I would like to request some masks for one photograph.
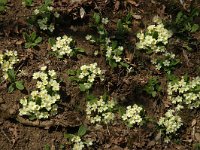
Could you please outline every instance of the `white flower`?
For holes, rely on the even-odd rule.
[[[86,117],[92,124],[99,123],[103,122],[103,123],[107,124],[111,122],[113,119],[114,121],[114,112],[113,114],[112,110],[115,105],[116,104],[112,101],[107,101],[109,102],[104,101],[103,97],[101,95],[100,99],[93,103],[94,102],[88,102],[87,104],[86,113]]]
[[[33,79],[37,79],[36,88],[38,89],[33,91],[32,90],[30,98],[28,100],[22,99],[20,101],[22,105],[22,108],[20,108],[20,114],[18,114],[22,116],[25,115],[29,116],[31,115],[38,119],[45,119],[49,117],[51,115],[55,115],[57,112],[57,107],[58,109],[56,102],[60,99],[60,95],[58,94],[59,88],[59,83],[55,80],[56,78],[56,73],[54,70],[50,70],[48,71],[46,66],[42,66],[39,72],[35,72],[33,75]],[[50,85],[51,87],[52,85],[52,91],[54,92],[49,92]]]
[[[40,13],[38,9],[35,9],[34,12],[35,15],[38,15]]]
[[[121,58],[117,56],[115,56],[114,54],[113,59],[115,59],[116,62],[120,62],[121,60]]]
[[[109,22],[108,18],[102,18],[102,22],[103,24],[107,24]]]
[[[50,26],[48,28],[50,32],[52,32],[56,29],[55,28],[53,24],[50,24]]]
[[[162,22],[161,18],[158,16],[154,16],[153,18],[153,22],[159,24],[163,23]]]
[[[156,70],[160,70],[161,69],[161,65],[158,63],[156,66]]]
[[[56,76],[56,72],[53,70],[49,70],[48,73],[52,78],[55,78]]]
[[[122,115],[122,119],[128,123],[128,124],[132,126],[133,125],[135,124],[140,125],[142,121],[142,119],[140,115],[141,111],[142,113],[142,108],[135,104],[132,106],[128,106],[126,110],[126,113]]]
[[[87,35],[85,38],[87,39],[85,40],[89,40],[88,41],[92,39],[92,36],[91,35]]]
[[[163,62],[164,67],[165,66],[169,66],[170,65],[170,61],[166,60]]]
[[[56,18],[59,18],[60,14],[57,12],[55,12],[54,15]]]
[[[68,55],[66,56],[71,57],[73,53],[73,50],[71,46],[71,41],[72,43],[73,39],[65,35],[62,37],[57,37],[56,40],[56,44],[51,47],[52,51],[56,52],[56,53],[59,57],[63,57],[64,55]]]
[[[167,134],[175,133],[183,124],[181,119],[178,115],[174,115],[175,113],[175,111],[171,109],[169,109],[165,114],[165,116],[160,118],[160,121],[159,119],[158,125],[164,127],[166,131],[166,135]]]
[[[2,70],[3,75],[2,73],[2,75],[5,80],[9,79],[8,78],[7,70],[8,71],[10,69],[14,69],[14,65],[20,60],[17,58],[17,52],[15,51],[10,51],[6,50],[6,52],[4,54],[0,53],[0,66]]]
[[[47,9],[50,11],[54,10],[53,9],[53,7],[51,6],[47,6]]]

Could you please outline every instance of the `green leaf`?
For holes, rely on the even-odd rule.
[[[26,6],[32,6],[32,4],[33,0],[24,0]]]
[[[75,74],[76,76],[76,70],[67,70],[67,74],[70,75],[74,76]]]
[[[84,135],[85,135],[85,134],[87,130],[86,126],[82,125],[79,127],[78,133],[78,137],[79,135],[80,137]]]
[[[12,93],[15,89],[15,84],[13,83],[11,83],[8,88],[8,93]]]
[[[1,6],[0,4],[0,12],[5,10],[5,6]]]
[[[124,29],[123,24],[121,19],[119,19],[117,23],[117,32],[122,33],[123,33]]]
[[[129,66],[130,65],[124,62],[120,62],[120,65],[123,67],[128,68]]]
[[[117,62],[116,64],[115,60],[111,60],[110,58],[109,62],[109,66],[110,64],[111,68],[113,68],[117,67]]]
[[[31,43],[25,43],[25,48],[29,48],[33,46],[32,45]]]
[[[44,150],[51,150],[51,147],[47,144],[44,146]]]
[[[121,116],[126,113],[126,108],[121,106],[118,106],[118,108],[120,116]]]
[[[78,82],[79,80],[77,77],[71,76],[68,78],[71,82],[72,81]]]
[[[25,32],[23,32],[23,37],[26,42],[30,42],[31,40],[31,39],[27,33]]]
[[[49,37],[48,42],[50,45],[51,46],[55,45],[56,41],[54,38],[50,38]]]
[[[24,86],[22,81],[16,81],[15,84],[17,89],[22,90],[24,89]]]
[[[79,84],[80,91],[86,91],[87,90],[84,85],[85,84]]]
[[[118,45],[117,41],[112,41],[112,49],[116,49]]]
[[[157,93],[156,91],[152,91],[152,94],[151,92],[152,97],[156,97]]]
[[[50,5],[52,2],[52,0],[45,0],[45,5]]]
[[[5,5],[7,2],[7,0],[0,0],[0,5]]]
[[[29,37],[31,37],[31,41],[35,41],[36,37],[36,32],[32,32],[31,36]]]
[[[42,37],[38,37],[35,41],[35,44],[39,44],[42,40]]]
[[[98,13],[94,13],[93,18],[96,24],[99,24],[101,19],[100,15]]]
[[[83,53],[86,51],[82,48],[75,48],[78,52]]]
[[[65,132],[64,137],[65,138],[70,139],[74,137],[74,135],[72,134],[66,134]]]
[[[181,10],[177,15],[176,20],[176,24],[180,24],[182,21],[183,12],[182,14]]]
[[[10,69],[7,71],[8,77],[12,83],[13,82],[15,81],[15,73],[13,69]]]
[[[193,26],[191,28],[191,32],[195,32],[199,29],[199,25],[197,24],[193,24]]]

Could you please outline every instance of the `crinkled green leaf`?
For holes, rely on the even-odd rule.
[[[15,81],[15,73],[13,69],[9,69],[7,72],[8,76],[10,81],[13,82]]]
[[[17,89],[22,90],[24,89],[24,86],[22,81],[16,81],[15,84]]]
[[[35,41],[35,44],[39,44],[42,40],[42,37],[38,37]]]
[[[10,84],[8,88],[8,92],[11,93],[15,90],[15,86],[13,82],[12,84]]]
[[[80,137],[84,135],[85,135],[85,134],[87,130],[86,126],[82,125],[79,127],[78,133],[78,137],[79,135]]]

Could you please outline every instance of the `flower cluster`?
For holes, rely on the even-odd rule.
[[[50,116],[57,114],[58,105],[55,103],[60,100],[59,89],[60,89],[59,84],[56,80],[56,72],[53,70],[46,70],[47,67],[45,66],[40,68],[42,70],[33,74],[33,79],[37,80],[36,86],[37,90],[32,91],[30,96],[28,98],[24,98],[20,100],[20,104],[22,105],[19,115],[23,116],[24,115],[29,116],[29,118],[34,119],[45,119],[49,117]]]
[[[159,120],[158,125],[164,128],[166,132],[166,134],[173,134],[183,125],[182,121],[180,116],[179,118],[179,116],[175,114],[175,110],[169,109],[165,114],[163,118],[162,116]]]
[[[93,35],[88,35],[84,38],[86,38],[86,40],[92,42],[90,43],[95,43],[95,41],[93,37],[91,36]]]
[[[200,105],[200,77],[196,77],[191,80],[192,81],[187,81],[183,76],[182,79],[177,82],[173,83],[169,83],[168,86],[167,93],[168,91],[168,98],[173,104],[177,105],[177,109],[184,107],[181,105],[186,105],[189,109],[198,108]]]
[[[168,71],[179,62],[175,59],[175,55],[172,53],[166,51],[166,47],[165,47],[168,43],[168,39],[172,37],[172,32],[166,29],[163,24],[161,19],[158,17],[154,17],[152,21],[156,24],[148,26],[146,32],[143,33],[143,32],[137,34],[137,38],[139,39],[139,42],[135,44],[137,49],[142,49],[147,50],[148,53],[153,55],[151,55],[152,61],[151,59],[152,64],[154,64],[156,69],[159,70],[162,68],[163,68],[167,71]]]
[[[132,126],[131,127],[136,124],[139,125],[141,125],[142,121],[141,113],[143,109],[141,108],[143,107],[139,107],[139,106],[135,104],[132,106],[128,106],[126,110],[126,113],[122,115],[122,120],[126,122],[128,125],[128,126]]]
[[[103,49],[104,54],[106,57],[106,59],[110,66],[113,68],[117,67],[119,65],[128,68],[128,64],[123,61],[122,56],[124,52],[124,47],[122,46],[118,46],[118,45],[117,41],[111,41],[107,31],[106,32],[105,25],[109,22],[108,18],[102,18],[99,16],[100,15],[95,13],[94,18],[95,22],[96,22],[94,25],[98,31],[99,37],[95,37],[91,35],[87,35],[86,38],[86,40],[90,41],[92,43],[99,43]],[[94,55],[96,56],[98,53],[98,51],[95,51]],[[100,17],[100,20],[98,19],[95,19],[96,17],[98,18]],[[98,24],[96,21],[98,20]]]
[[[121,46],[117,46],[119,47],[114,48],[110,46],[106,46],[106,56],[107,60],[114,61],[117,63],[118,63],[122,60],[121,56],[123,53],[124,48]]]
[[[93,83],[98,76],[103,82],[104,78],[105,77],[103,77],[101,69],[98,67],[97,68],[97,63],[95,63],[88,65],[84,65],[80,67],[80,71],[77,72],[78,78],[80,81],[80,89],[83,91],[85,91],[91,88],[93,84]]]
[[[170,68],[172,68],[177,64],[179,63],[179,60],[175,58],[175,54],[165,51],[161,56],[157,55],[157,58],[152,58],[151,62],[154,66],[155,65],[156,70],[161,70],[159,69],[164,68],[164,70],[169,71],[170,71]]]
[[[74,135],[73,136],[70,140],[70,142],[74,144],[72,150],[82,150],[85,146],[86,145],[88,147],[92,145],[93,144],[92,141],[88,141],[84,142],[82,141],[80,136]]]
[[[73,56],[74,53],[72,48],[73,44],[74,43],[72,38],[65,35],[62,37],[57,37],[56,39],[56,43],[51,47],[53,48],[51,48],[53,52],[55,52],[58,57],[61,58],[65,55],[69,56],[67,57]]]
[[[14,65],[20,60],[17,58],[17,51],[9,51],[7,50],[6,52],[2,54],[1,52],[0,55],[0,65],[3,73],[3,77],[6,81],[8,78],[8,73],[7,75],[8,70],[13,69]]]
[[[43,5],[39,8],[34,10],[34,13],[37,17],[37,21],[38,25],[41,30],[50,30],[48,31],[52,32],[56,29],[55,28],[53,23],[50,23],[52,17],[54,16],[55,18],[59,18],[60,14],[59,16],[59,13],[55,12],[56,13],[52,13],[53,9],[53,7],[51,6],[45,5]]]
[[[107,101],[102,97],[104,96],[100,96],[100,99],[96,101],[91,101],[87,102],[86,115],[87,119],[93,124],[97,123],[101,123],[102,122],[106,124],[110,123],[113,119],[114,121],[114,113],[112,111],[115,105],[115,102],[112,100]]]
[[[145,33],[142,32],[137,34],[137,38],[141,41],[137,43],[136,46],[139,49],[145,49],[156,53],[163,52],[166,50],[165,46],[168,42],[168,39],[172,36],[172,32],[166,29],[165,29],[164,25],[161,20],[157,19],[154,18],[153,20],[155,24],[156,25],[151,25],[147,27],[147,29]]]

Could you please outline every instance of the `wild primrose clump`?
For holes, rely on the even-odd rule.
[[[115,103],[111,98],[111,100],[102,96],[100,96],[100,99],[96,99],[92,101],[87,102],[86,115],[87,119],[93,124],[103,123],[107,124],[114,120],[114,116],[115,118],[113,111],[114,105],[115,107]]]
[[[166,134],[175,134],[179,128],[183,125],[181,118],[181,117],[176,114],[175,110],[169,109],[165,114],[163,118],[162,116],[159,120],[158,125],[162,128],[164,129]]]
[[[34,16],[32,16],[29,20],[29,21],[31,24],[35,24],[36,23],[37,27],[38,25],[40,29],[44,31],[48,31],[53,32],[55,29],[55,23],[52,21],[55,21],[60,16],[59,13],[55,12],[53,12],[53,7],[51,6],[52,2],[51,0],[47,0],[49,1],[45,1],[45,3],[36,9],[34,11]]]
[[[98,66],[97,68],[97,63],[93,63],[93,64],[86,65],[82,65],[79,70],[74,71],[70,70],[69,73],[71,75],[73,75],[73,77],[71,77],[71,81],[72,80],[76,81],[79,85],[81,91],[85,91],[89,90],[92,86],[96,78],[100,78],[102,82],[104,79],[101,69]]]
[[[153,22],[156,24],[148,26],[145,32],[141,32],[137,34],[137,39],[138,37],[139,41],[140,42],[136,43],[136,48],[145,50],[148,54],[151,54],[151,61],[155,66],[156,69],[159,70],[162,68],[167,71],[168,71],[174,67],[178,62],[179,61],[175,59],[175,55],[173,53],[169,52],[166,50],[166,46],[168,43],[169,38],[173,37],[172,36],[172,32],[171,31],[166,29],[163,24],[161,19],[157,17],[154,17]]]
[[[93,144],[91,140],[83,141],[81,138],[81,136],[77,135],[70,134],[68,138],[70,139],[70,143],[73,144],[72,150],[81,150],[87,147],[93,146],[91,145]]]
[[[85,147],[88,147],[92,145],[93,144],[92,141],[82,141],[81,137],[77,135],[71,135],[70,140],[70,141],[73,145],[73,146],[72,150],[81,150]]]
[[[134,125],[141,125],[142,123],[142,118],[141,114],[143,110],[142,107],[139,106],[135,104],[132,106],[128,106],[125,113],[122,115],[122,120],[125,121],[128,126],[131,127]]]
[[[107,28],[105,28],[109,21],[108,18],[102,18],[98,13],[94,13],[93,18],[94,19],[93,22],[92,27],[96,28],[97,31],[99,35],[100,36],[96,37],[91,35],[87,35],[86,38],[86,40],[90,41],[92,43],[100,44],[100,49],[102,49],[107,61],[112,68],[114,68],[118,66],[118,65],[124,67],[128,68],[129,65],[123,60],[124,47],[119,45],[120,44],[116,41],[118,40],[111,40],[106,29]],[[96,50],[94,55],[96,55],[98,54],[98,50],[97,52]]]
[[[60,100],[59,89],[60,89],[59,84],[57,81],[56,72],[53,70],[48,70],[47,72],[47,67],[45,66],[43,67],[41,67],[40,71],[33,74],[33,79],[36,80],[37,80],[36,86],[36,90],[33,90],[28,98],[24,98],[20,100],[20,105],[21,103],[22,107],[19,111],[20,111],[19,114],[21,116],[27,116],[31,119],[45,119],[49,118],[49,117],[57,114],[58,105],[55,103]]]
[[[52,48],[52,51],[56,53],[56,54],[59,58],[63,58],[64,55],[67,55],[69,57],[73,55],[73,51],[72,47],[73,43],[73,39],[72,38],[65,35],[62,37],[57,37],[56,39],[56,43],[52,46],[51,50]]]
[[[5,53],[1,53],[0,51],[0,66],[2,70],[3,77],[6,81],[8,78],[8,71],[14,69],[14,65],[20,60],[17,58],[17,51],[8,51],[8,49]]]
[[[183,77],[182,78],[182,79],[174,83],[170,82],[168,85],[168,89],[167,90],[168,94],[168,98],[173,104],[177,105],[178,108],[183,108],[183,106],[187,106],[189,109],[198,108],[199,108],[200,104],[200,77],[196,77],[190,80]]]

